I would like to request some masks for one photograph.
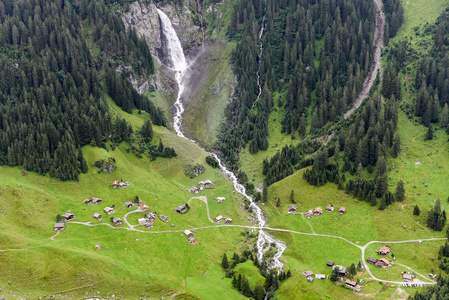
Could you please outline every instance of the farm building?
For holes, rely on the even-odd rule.
[[[199,189],[196,187],[194,186],[190,188],[189,191],[190,192],[195,194],[199,193]]]
[[[220,215],[216,217],[215,220],[217,222],[219,222],[223,220],[224,218],[224,217]]]
[[[225,197],[218,197],[214,199],[217,200],[218,203],[221,203],[225,201]]]
[[[138,225],[143,226],[146,224],[146,219],[144,218],[139,218],[138,221]]]
[[[149,206],[145,204],[142,204],[140,208],[142,212],[143,211],[149,210]]]
[[[149,222],[145,224],[145,228],[148,228],[146,229],[150,228],[154,227],[154,226],[153,222]]]
[[[163,215],[159,215],[159,217],[162,221],[167,222],[169,221],[169,217]]]
[[[69,221],[74,219],[75,217],[72,213],[68,212],[62,215],[62,217],[63,217],[65,221]]]
[[[352,289],[356,291],[360,291],[361,290],[361,286],[357,285],[357,282],[347,279],[345,282],[346,283],[346,287]]]
[[[59,231],[65,229],[65,223],[63,222],[57,222],[56,224],[55,222],[54,229],[55,231]]]
[[[334,207],[331,205],[330,205],[326,207],[326,212],[333,212],[334,211]]]
[[[340,207],[342,208],[339,208],[338,212],[341,214],[342,214],[346,213],[346,209],[344,207]]]
[[[197,245],[198,244],[196,239],[192,236],[193,237],[189,237],[189,242],[194,245]]]
[[[313,212],[310,210],[305,213],[305,217],[310,218],[314,217],[313,216]]]
[[[413,280],[413,276],[405,273],[403,273],[403,280],[408,282]]]
[[[128,201],[129,202],[125,202],[124,205],[128,208],[133,207],[134,204],[133,203]]]
[[[88,199],[84,199],[83,202],[83,203],[87,204],[91,204],[92,203],[92,199],[86,198]]]
[[[147,217],[150,222],[155,221],[157,216],[156,215],[155,213],[151,212],[150,211],[147,215]]]
[[[189,230],[185,230],[184,233],[187,237],[193,237],[193,233]]]
[[[92,198],[92,203],[94,204],[98,204],[102,202],[102,199],[98,198],[94,198],[96,197]]]
[[[323,213],[321,208],[315,208],[314,212],[312,213],[315,215],[322,215],[322,213]]]
[[[390,262],[386,259],[385,258],[382,258],[378,260],[381,261],[385,266],[389,266]]]
[[[231,224],[232,223],[232,219],[228,217],[225,219],[225,224]]]
[[[303,276],[308,277],[309,277],[313,276],[313,272],[310,270],[308,271],[303,272]]]
[[[315,278],[320,279],[324,279],[327,277],[323,274],[315,274]]]
[[[382,247],[378,250],[378,254],[381,255],[385,256],[386,255],[392,251],[388,248],[386,247]]]
[[[343,277],[344,276],[345,276],[347,272],[346,271],[346,267],[340,265],[336,265],[332,268],[338,268],[339,272],[339,276]]]
[[[183,212],[187,211],[187,207],[183,205],[177,207],[176,206],[175,211],[179,213],[183,213]]]
[[[368,257],[367,260],[368,263],[376,264],[378,261],[378,260],[372,257]]]
[[[109,215],[113,213],[114,213],[114,212],[113,208],[109,207],[105,207],[104,210],[105,213]]]
[[[296,213],[297,211],[297,207],[294,205],[289,206],[287,209],[289,214],[290,213]]]
[[[204,187],[205,183],[204,181],[199,181],[198,184],[199,188],[200,188]]]
[[[113,218],[112,223],[113,221],[114,226],[118,226],[123,224],[122,220],[119,218]]]
[[[95,219],[99,220],[103,219],[102,218],[101,214],[97,213],[94,213],[92,217]]]
[[[326,262],[326,264],[327,266],[332,267],[334,266],[334,262],[329,260]]]
[[[204,184],[204,187],[210,187],[212,184],[211,180],[206,180]]]

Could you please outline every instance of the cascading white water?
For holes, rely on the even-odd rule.
[[[175,73],[175,78],[178,84],[179,89],[176,101],[174,105],[176,110],[175,113],[173,126],[178,136],[185,138],[194,143],[196,142],[186,137],[182,131],[182,117],[184,110],[181,100],[184,89],[183,79],[188,67],[179,39],[168,17],[161,10],[157,9],[162,25],[163,32],[167,39],[168,44],[167,46],[171,60],[173,65],[172,69]],[[236,191],[250,201],[250,206],[255,213],[259,224],[259,234],[257,242],[257,257],[259,261],[263,261],[263,256],[273,242],[277,246],[277,251],[273,258],[271,263],[268,267],[271,269],[282,269],[283,263],[279,260],[286,248],[286,245],[267,234],[263,229],[266,223],[264,218],[262,209],[256,205],[251,196],[247,195],[244,186],[238,183],[238,179],[233,172],[229,171],[219,157],[215,154],[209,152],[203,148],[210,155],[214,157],[219,163],[220,168],[224,174],[228,176],[233,184]],[[260,35],[264,32],[262,28]]]

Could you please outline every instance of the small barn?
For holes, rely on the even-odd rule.
[[[181,213],[182,213],[187,211],[187,207],[183,205],[176,207],[175,210],[176,212]]]
[[[97,213],[94,213],[92,217],[95,219],[99,220],[103,219],[102,218],[101,214]]]
[[[326,207],[326,212],[333,212],[334,211],[334,207],[331,205],[330,205]]]
[[[55,222],[54,229],[55,231],[59,231],[65,229],[65,223],[63,222],[57,222],[56,224]]]
[[[199,189],[196,187],[194,186],[190,188],[189,191],[190,192],[195,194],[199,193]]]
[[[140,208],[142,212],[143,211],[149,210],[149,206],[145,204],[142,204]]]
[[[317,207],[319,208],[315,208],[313,214],[316,215],[322,215],[323,212],[321,208]]]
[[[114,213],[114,209],[111,207],[105,207],[104,210],[105,213],[109,215]]]
[[[113,221],[114,226],[118,226],[123,224],[123,221],[119,218],[113,218],[112,223]]]
[[[94,204],[98,204],[102,202],[102,199],[98,198],[94,198],[96,197],[92,198],[92,203]]]
[[[84,199],[83,202],[83,203],[87,204],[91,204],[92,203],[92,199],[86,198],[88,199]]]
[[[314,217],[313,216],[313,212],[310,210],[305,213],[305,217],[310,218]]]
[[[225,219],[225,224],[231,224],[232,223],[232,219],[228,217]]]
[[[205,183],[204,181],[199,181],[198,184],[199,188],[200,188],[204,187]]]
[[[382,247],[378,250],[378,254],[384,256],[390,253],[392,251],[388,248],[386,247]]]
[[[133,203],[128,201],[129,202],[125,202],[124,205],[128,208],[133,207],[134,204]]]
[[[193,237],[193,233],[189,230],[185,230],[184,233],[186,236],[190,238],[191,237]]]
[[[74,219],[75,217],[72,213],[68,212],[62,215],[62,217],[63,217],[65,221],[69,221]]]
[[[210,180],[206,180],[204,184],[204,187],[211,187],[212,183],[212,181]]]
[[[405,273],[403,273],[403,280],[409,282],[413,280],[413,276]]]
[[[326,266],[333,267],[334,266],[334,262],[329,260],[326,262]]]
[[[148,228],[153,228],[154,226],[153,222],[149,222],[145,224],[145,228],[150,229]]]
[[[167,222],[169,221],[169,217],[163,215],[159,215],[159,217],[162,221]]]
[[[155,213],[151,212],[150,211],[147,215],[148,220],[151,222],[155,221],[157,216],[156,215]]]
[[[342,208],[339,208],[338,212],[341,214],[342,214],[346,213],[346,209],[344,207],[340,207]]]
[[[138,221],[138,225],[143,226],[146,224],[146,219],[144,218],[139,218]]]
[[[368,263],[376,264],[378,261],[377,259],[372,257],[368,257],[367,260]]]
[[[223,220],[224,218],[224,217],[220,215],[216,217],[215,220],[217,222],[219,222]]]
[[[289,206],[287,209],[289,214],[290,213],[296,213],[297,211],[297,207],[294,205]]]

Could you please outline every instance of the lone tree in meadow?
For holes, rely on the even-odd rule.
[[[413,215],[419,216],[420,214],[420,210],[418,206],[419,205],[415,205],[413,213]]]
[[[291,190],[291,194],[290,197],[291,203],[295,204],[296,202],[294,196],[294,190]]]
[[[221,264],[224,269],[228,269],[229,268],[229,264],[228,259],[226,253],[223,256],[222,260],[222,264]]]
[[[403,201],[405,197],[404,182],[401,180],[399,180],[398,184],[397,182],[396,193],[396,199],[398,202],[402,202]]]

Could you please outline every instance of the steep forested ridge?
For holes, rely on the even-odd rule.
[[[242,133],[244,143],[249,143],[251,153],[267,149],[268,115],[272,107],[272,91],[280,91],[282,95],[279,105],[285,105],[286,113],[282,121],[282,131],[288,134],[298,134],[302,136],[306,133],[306,118],[311,119],[311,132],[338,118],[354,101],[362,87],[364,79],[369,70],[373,57],[373,37],[375,22],[375,10],[373,1],[334,0],[330,1],[266,1],[266,5],[261,1],[241,0],[234,8],[228,33],[230,37],[239,41],[233,56],[233,65],[238,78],[234,101],[228,106],[226,128],[222,131],[220,149],[224,157],[233,165],[237,160],[236,151]],[[257,52],[258,34],[261,19],[264,13],[266,26],[262,41],[264,46],[260,69],[262,96],[253,113],[246,119],[247,114],[255,99],[258,90],[256,76],[258,57]],[[309,105],[312,105],[312,116],[307,115]]]
[[[119,63],[132,64],[137,72],[153,72],[153,66],[151,56],[145,42],[137,38],[135,33],[127,34],[120,18],[101,1],[84,1],[80,3],[64,0],[51,1],[35,0],[24,0],[18,1],[0,0],[0,163],[12,166],[22,165],[27,169],[43,174],[49,171],[51,175],[63,180],[77,179],[82,163],[82,153],[77,160],[76,148],[91,143],[102,146],[109,139],[117,142],[128,139],[132,131],[131,127],[122,120],[112,121],[100,82],[104,67],[117,65]],[[157,110],[140,96],[129,91],[133,87],[122,83],[122,92],[132,94],[133,105],[150,112],[153,116],[164,112]],[[86,29],[82,26],[83,22],[95,30],[93,41],[102,49],[101,55],[93,56],[86,39]],[[166,120],[159,115],[159,124],[163,124]]]

